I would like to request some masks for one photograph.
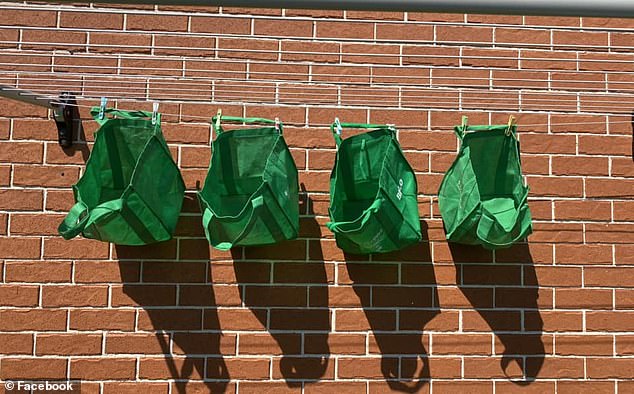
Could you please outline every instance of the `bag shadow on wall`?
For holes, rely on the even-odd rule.
[[[224,341],[216,308],[216,301],[211,277],[209,249],[201,223],[201,216],[181,216],[176,232],[177,237],[186,235],[187,239],[173,239],[169,241],[145,246],[115,246],[122,282],[122,294],[118,297],[113,296],[113,307],[117,298],[121,299],[124,307],[139,306],[143,309],[138,314],[138,331],[154,331],[158,344],[157,352],[153,352],[149,349],[141,349],[140,353],[153,353],[164,358],[165,367],[160,367],[158,360],[150,363],[145,367],[142,359],[139,372],[140,378],[165,380],[170,375],[175,381],[172,391],[182,394],[189,390],[187,386],[188,381],[200,382],[212,393],[226,392],[230,377],[222,354],[234,352],[235,342],[231,344],[231,337]],[[183,206],[183,212],[200,214],[196,196],[187,192]],[[195,254],[184,254],[186,249],[195,249]]]
[[[274,358],[273,379],[285,378],[287,386],[295,388],[325,378],[334,380],[334,368],[329,364],[330,352],[328,341],[328,336],[331,329],[331,314],[328,304],[328,287],[329,281],[324,262],[323,253],[318,242],[311,243],[310,261],[306,261],[308,254],[307,248],[309,241],[301,238],[268,246],[236,248],[231,249],[236,278],[241,288],[241,296],[244,306],[248,307],[272,337],[281,351],[281,358]],[[306,214],[308,206],[312,206],[303,186],[300,195],[300,214]],[[320,227],[313,215],[302,220],[301,228],[309,228]],[[241,340],[241,351],[252,352],[243,348]]]
[[[539,312],[539,286],[530,250],[527,243],[516,244],[510,248],[495,251],[496,262],[493,264],[493,253],[478,246],[474,246],[449,243],[450,252],[456,265],[456,283],[477,312],[487,323],[496,336],[495,356],[501,355],[500,362],[501,372],[516,385],[529,385],[536,379],[544,362],[545,354],[545,346],[542,339],[543,321]],[[463,329],[470,330],[467,322],[463,317]]]
[[[370,339],[370,353],[377,352],[381,354],[380,369],[389,387],[393,390],[408,393],[418,392],[431,380],[428,354],[425,345],[429,343],[429,339],[424,333],[425,326],[440,313],[434,269],[432,263],[426,223],[421,220],[422,241],[398,252],[371,255],[371,262],[367,256],[345,254],[347,271],[354,290],[358,296],[373,335]]]

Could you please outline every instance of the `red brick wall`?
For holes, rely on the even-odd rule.
[[[149,6],[17,5],[0,5],[0,82],[52,94],[68,89],[91,98],[78,101],[83,106],[95,105],[102,94],[171,99],[161,104],[164,132],[189,189],[175,239],[147,248],[120,247],[83,239],[63,241],[55,229],[73,202],[70,187],[82,173],[96,126],[82,106],[86,138],[64,152],[56,143],[56,129],[45,109],[0,99],[0,379],[83,379],[88,392],[251,392],[452,392],[626,393],[634,391],[634,166],[632,154],[633,55],[631,20],[464,15]],[[301,238],[280,245],[221,253],[207,247],[194,191],[204,180],[210,156],[210,118],[220,106],[227,115],[280,117],[301,174]],[[399,139],[418,176],[424,242],[401,252],[370,257],[344,256],[327,230],[328,178],[336,150],[326,127],[336,115],[348,122],[388,122],[400,126]],[[528,243],[495,253],[446,243],[435,195],[443,174],[455,157],[458,145],[450,129],[466,113],[472,124],[506,123],[510,113],[518,117],[524,171],[531,189],[530,200],[535,230]],[[150,109],[150,104],[120,100],[118,106],[125,109]]]

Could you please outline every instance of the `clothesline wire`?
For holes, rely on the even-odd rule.
[[[99,100],[102,96],[109,99],[122,98],[152,100],[158,102],[164,102],[178,100],[185,102],[206,101],[211,99],[220,100],[234,99],[246,103],[297,104],[328,105],[348,105],[352,106],[371,105],[375,107],[397,107],[407,109],[415,108],[410,105],[399,105],[397,97],[392,104],[384,100],[377,102],[380,97],[375,100],[367,100],[352,98],[334,98],[330,101],[322,99],[302,98],[302,100],[293,97],[281,98],[274,100],[269,99],[270,95],[265,95],[258,92],[232,91],[225,91],[212,95],[181,95],[169,97],[159,97],[148,95],[139,96],[129,95],[124,96],[111,94],[113,92],[100,92],[93,95],[78,95],[78,98]],[[534,103],[525,104],[520,102],[508,104],[490,102],[467,98],[460,101],[456,100],[452,101],[438,100],[431,97],[421,97],[416,102],[416,106],[424,105],[433,108],[445,108],[453,106],[464,108],[485,108],[491,110],[530,110],[539,107],[547,107],[563,113],[579,113],[576,105],[556,104],[552,102]],[[578,107],[584,112],[595,112],[596,114],[615,115],[631,114],[634,103],[622,103],[626,107],[615,113],[614,104],[596,105],[583,104]],[[50,90],[43,90],[52,98],[59,98]],[[245,95],[250,98],[245,100]]]
[[[321,22],[398,24],[424,25],[493,27],[498,27],[537,30],[573,30],[609,32],[632,32],[631,28],[606,27],[553,25],[537,24],[523,24],[452,21],[427,21],[388,19],[352,18],[330,17],[319,17],[303,15],[264,15],[240,13],[236,14],[228,14],[221,12],[196,12],[196,13],[157,8],[152,10],[142,9],[132,9],[108,8],[107,4],[98,4],[98,9],[93,6],[78,8],[71,5],[58,4],[52,9],[67,12],[102,12],[104,8],[112,13],[136,15],[156,15],[158,10],[162,16],[173,16],[212,17],[226,19],[246,19],[279,21],[281,20],[302,21]],[[51,7],[34,4],[29,4],[29,10],[51,10]],[[25,9],[9,4],[2,4],[0,9]],[[473,17],[479,15],[467,14],[458,14],[464,17],[469,15]]]
[[[179,56],[151,55],[109,54],[91,54],[87,53],[77,54],[70,54],[55,52],[49,53],[22,51],[20,52],[3,52],[6,56],[29,57],[45,57],[53,59],[59,58],[112,60],[121,61],[129,60],[148,61],[175,61],[187,63],[218,63],[222,64],[233,63],[243,66],[247,64],[251,65],[302,66],[342,68],[355,68],[364,69],[368,72],[374,69],[391,69],[445,70],[506,72],[549,73],[565,74],[570,73],[574,74],[631,75],[631,71],[597,70],[545,69],[541,68],[518,68],[466,67],[455,65],[411,64],[370,64],[348,63],[314,63],[302,60],[298,61],[292,60],[280,64],[278,60],[265,60],[238,58],[210,58]],[[107,69],[125,69],[186,72],[191,71],[206,72],[223,71],[221,70],[193,69],[185,67],[179,68],[128,67],[91,65],[87,66],[79,65],[24,63],[1,63],[10,66],[16,65],[34,67],[45,67]],[[554,59],[546,58],[534,58],[535,61],[546,62],[553,61]],[[307,75],[304,73],[290,73],[284,74]],[[461,59],[460,56],[447,55],[457,59]],[[236,49],[230,51],[238,53],[242,50]],[[431,55],[430,58],[438,59],[438,57]],[[609,62],[609,60],[598,60],[602,62]],[[506,60],[514,60],[511,58],[502,58]]]
[[[120,49],[130,48],[134,49],[143,48],[166,49],[172,49],[182,51],[191,51],[202,50],[210,52],[235,52],[249,54],[304,55],[317,56],[340,56],[344,57],[349,56],[358,57],[356,56],[386,58],[395,58],[402,59],[406,58],[421,59],[451,59],[496,60],[541,61],[603,63],[634,64],[634,56],[631,60],[615,59],[590,59],[539,57],[529,57],[519,56],[519,51],[517,57],[505,56],[479,56],[457,55],[444,55],[436,54],[432,55],[418,54],[405,54],[349,52],[300,51],[256,49],[234,48],[211,48],[189,47],[170,47],[138,46],[99,44],[88,44],[45,42],[0,41],[0,44],[16,44],[39,46],[56,46],[65,48],[72,47],[88,47],[93,46],[97,48],[106,47]],[[441,46],[431,45],[418,47],[425,49],[433,49],[444,48]],[[80,55],[83,57],[88,57],[89,53],[82,53],[70,56]],[[588,53],[591,54],[608,54],[600,51]],[[624,53],[610,53],[610,55],[627,55]],[[246,40],[250,39],[243,36],[240,40]],[[153,55],[158,56],[168,57],[171,55]],[[103,57],[103,55],[92,55],[94,56]],[[131,58],[126,56],[124,58]]]
[[[545,126],[549,127],[556,126],[591,125],[596,124],[633,124],[634,121],[628,120],[629,121],[589,122],[574,122],[531,124],[518,124],[518,127],[538,127]],[[166,116],[178,118],[184,118],[200,120],[204,120],[206,124],[211,122],[211,119],[215,113],[208,116],[202,116],[179,114],[161,113],[162,116]],[[453,130],[454,126],[449,126],[433,127],[425,125],[417,126],[395,126],[399,129],[407,129],[420,130],[424,129],[445,130]],[[282,118],[282,123],[288,126],[309,127],[329,127],[330,124],[298,123],[284,123]],[[66,104],[74,107],[91,109],[95,106],[76,104]],[[116,101],[141,102],[148,102],[143,100],[133,100],[119,99]],[[62,104],[58,101],[53,100],[52,103],[56,105]],[[217,104],[220,106],[223,104]]]
[[[494,105],[498,102],[518,101],[516,106],[511,103],[508,107],[518,107],[542,104],[555,108],[568,108],[572,107],[591,108],[604,108],[617,106],[632,106],[626,110],[630,113],[634,107],[634,96],[633,101],[613,100],[603,100],[589,103],[584,100],[559,98],[559,97],[550,98],[514,97],[495,97],[473,96],[469,94],[476,92],[456,92],[455,100],[444,101],[428,95],[411,95],[403,96],[396,91],[396,95],[351,93],[351,98],[337,92],[329,93],[320,93],[300,91],[296,92],[285,92],[287,97],[280,97],[281,92],[243,89],[236,90],[226,89],[227,86],[242,87],[238,84],[222,85],[222,88],[210,86],[208,90],[181,88],[160,88],[160,92],[171,91],[178,92],[178,95],[163,97],[152,93],[150,88],[145,87],[137,94],[147,98],[154,98],[158,101],[172,99],[177,96],[184,99],[201,98],[208,98],[218,95],[225,97],[237,94],[233,97],[240,98],[257,96],[266,97],[277,97],[278,101],[287,102],[292,97],[301,97],[307,101],[315,96],[322,97],[331,97],[335,101],[363,101],[354,99],[357,97],[377,99],[392,99],[397,101],[428,100],[432,103],[441,104],[475,103],[490,105]],[[81,90],[88,90],[93,95],[78,94],[82,97],[115,97],[107,87],[94,85],[83,85]],[[54,94],[57,91],[67,90],[68,86],[63,85],[39,84],[22,84],[19,88],[28,88]],[[110,90],[122,91],[121,87],[117,86]],[[128,96],[134,96],[134,91],[130,90]],[[181,94],[184,92],[191,92],[200,94]],[[572,104],[556,104],[560,102],[567,102]],[[91,89],[102,89],[96,91]]]
[[[320,37],[284,35],[250,34],[238,34],[193,32],[180,32],[179,36],[189,38],[238,39],[256,40],[299,41],[334,43],[341,43],[345,45],[353,45],[357,44],[368,45],[403,45],[407,46],[426,45],[489,47],[494,44],[497,48],[514,49],[519,48],[533,50],[551,50],[556,49],[568,51],[588,50],[594,52],[598,49],[614,50],[626,53],[634,48],[630,45],[614,45],[607,42],[607,34],[605,45],[570,44],[518,42],[500,41],[479,41],[457,40],[431,40],[374,38]],[[106,30],[66,28],[21,27],[21,29],[33,31],[59,31],[98,34],[104,33],[117,35],[128,34],[152,34],[159,37],[167,32],[136,30]],[[143,45],[128,45],[127,48],[147,49],[158,48],[168,49],[173,48],[183,48],[178,47]],[[40,41],[28,42],[24,41],[6,40],[4,44],[24,44],[33,45],[44,44]],[[74,46],[115,46],[106,44],[90,44],[68,43]],[[184,47],[187,49],[200,50],[209,50],[209,48]],[[479,24],[468,26],[480,28]]]
[[[192,83],[196,81],[204,81],[209,83],[222,81],[248,83],[276,84],[281,83],[285,84],[284,88],[289,88],[294,85],[309,85],[310,90],[319,89],[328,90],[345,85],[340,82],[324,80],[316,81],[292,80],[266,79],[224,78],[204,79],[200,77],[185,77],[179,76],[177,80],[167,80],[153,76],[142,76],[111,74],[86,74],[55,72],[38,72],[22,71],[18,72],[0,71],[0,75],[11,75],[0,79],[11,81],[18,79],[18,84],[23,80],[39,80],[27,75],[47,75],[51,77],[61,77],[60,82],[66,81],[85,82],[87,77],[110,79],[110,83],[114,79],[144,79],[140,81],[120,81],[128,84],[159,85],[176,85],[182,83]],[[566,90],[551,90],[553,89],[520,86],[512,90],[515,86],[499,85],[492,89],[489,85],[459,84],[439,84],[433,83],[434,79],[446,79],[455,81],[476,79],[467,77],[431,77],[430,85],[401,83],[396,85],[382,82],[362,82],[346,81],[345,86],[349,88],[359,87],[364,88],[400,88],[407,92],[407,88],[428,89],[433,89],[432,84],[437,88],[472,88],[476,87],[485,88],[490,92],[513,93],[517,91],[524,91],[528,93],[532,91],[541,93],[545,91],[551,94],[575,94],[582,92],[614,94],[624,94],[621,92],[634,92],[634,89],[621,88],[617,91],[606,91],[602,89],[580,91],[576,90],[572,93]],[[585,83],[597,83],[595,82],[571,81],[557,81],[551,80],[550,82],[568,83],[572,82]],[[81,79],[67,77],[81,75]],[[217,73],[227,74],[231,72],[218,71]],[[38,79],[42,81],[51,79]]]
[[[400,83],[396,85],[384,82],[372,81],[368,83],[359,83],[351,82],[346,84],[366,86],[365,85],[372,84],[384,87],[428,87],[432,85],[436,85],[435,80],[452,80],[487,81],[487,86],[493,81],[541,82],[567,84],[595,84],[599,83],[606,84],[606,82],[579,80],[538,79],[497,77],[493,78],[483,77],[415,76],[372,75],[367,77],[374,80],[399,78],[408,79],[430,79],[430,85],[407,83]],[[332,81],[313,81],[269,79],[237,78],[217,78],[211,79],[199,77],[174,77],[179,79],[172,81],[164,81],[160,79],[155,79],[152,75],[144,77],[150,79],[152,84],[169,84],[202,81],[215,82],[213,81],[270,82],[296,84],[309,82],[313,84],[332,84]],[[62,81],[75,82],[85,82],[87,77],[91,77],[95,74],[88,75],[82,74],[82,78],[68,78],[69,74],[76,75],[75,73],[53,72],[27,72],[21,72],[21,74],[48,75],[62,78]],[[0,79],[8,80],[18,78],[34,81],[50,81],[50,78],[38,78],[27,76],[20,77],[19,74],[0,70]],[[264,75],[301,75],[293,73],[249,71],[249,74]],[[119,78],[138,79],[139,76],[115,74],[109,78]],[[311,74],[309,76],[349,77],[345,74]],[[607,83],[619,85],[633,84],[634,82],[616,81]],[[140,81],[126,81],[126,84],[148,84],[147,80]],[[586,91],[606,92],[606,89],[586,88]],[[323,87],[313,87],[317,89],[332,89],[332,85]],[[228,71],[208,71],[215,73],[228,74]],[[619,91],[634,91],[634,89],[619,88]],[[7,63],[0,63],[1,67]],[[2,77],[8,74],[12,76]],[[18,64],[24,66],[29,64]],[[307,74],[300,74],[307,77]]]

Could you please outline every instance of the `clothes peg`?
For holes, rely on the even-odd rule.
[[[461,124],[464,131],[466,131],[466,130],[468,126],[468,117],[466,116],[462,116]]]
[[[108,99],[105,97],[101,97],[101,101],[100,108],[98,116],[99,120],[103,120],[104,119],[106,107]]]
[[[156,125],[158,116],[159,104],[158,102],[154,102],[153,105],[152,121],[152,125]]]
[[[216,115],[215,126],[214,128],[217,130],[221,129],[220,128],[222,112],[222,110],[223,109],[219,108]]]
[[[511,134],[511,130],[516,124],[516,118],[512,115],[510,115],[509,120],[507,126],[506,134],[507,136]]]
[[[62,92],[59,99],[59,103],[54,108],[54,117],[58,130],[58,144],[64,148],[72,146],[74,136],[78,134],[78,129],[81,124],[78,108],[75,97],[71,92]]]
[[[278,117],[276,117],[275,120],[275,128],[277,132],[280,132],[280,121]]]
[[[335,123],[336,131],[337,134],[340,135],[342,134],[342,127],[340,121],[338,117],[336,117],[334,123]]]

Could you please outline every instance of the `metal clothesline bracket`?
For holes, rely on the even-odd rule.
[[[0,97],[3,97],[33,105],[47,108],[53,110],[53,115],[58,131],[58,141],[59,145],[65,148],[72,146],[73,138],[77,133],[81,125],[81,121],[75,95],[69,92],[62,92],[58,99],[52,99],[45,95],[41,95],[34,92],[5,85],[0,85]]]
[[[81,120],[79,112],[79,108],[76,101],[75,95],[69,92],[62,92],[57,103],[55,105],[53,109],[54,117],[58,131],[58,142],[61,147],[66,148],[71,147],[73,143],[73,138],[78,135],[78,132],[81,126]]]

